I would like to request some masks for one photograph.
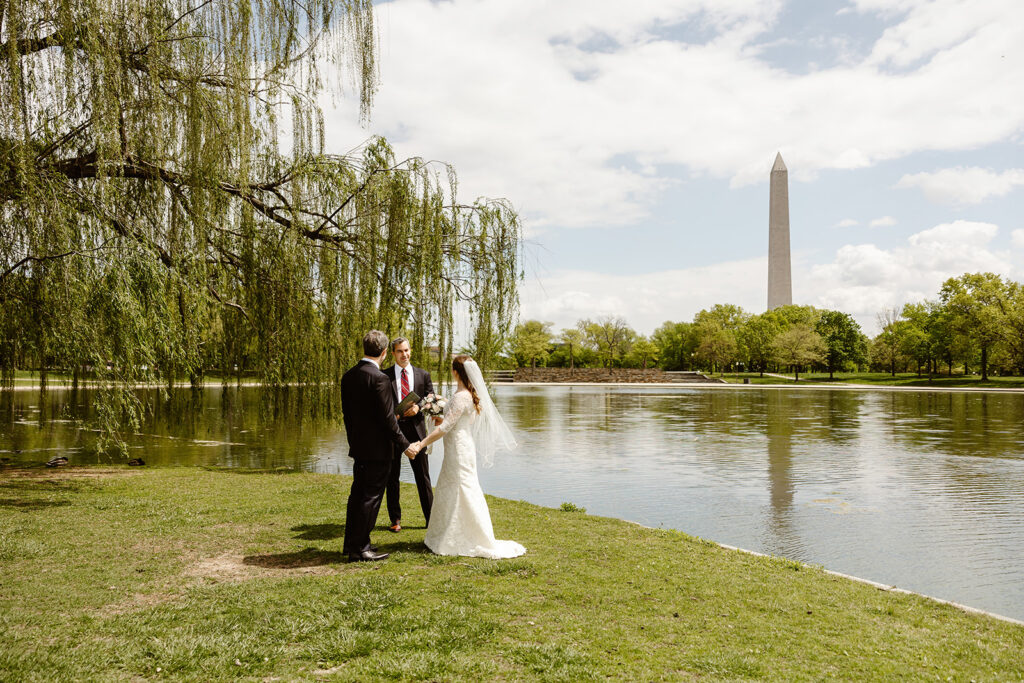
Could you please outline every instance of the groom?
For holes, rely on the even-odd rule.
[[[418,443],[410,444],[399,428],[395,414],[395,402],[391,383],[379,367],[387,355],[388,337],[382,332],[374,330],[367,333],[363,340],[364,357],[343,375],[341,385],[343,418],[349,445],[349,456],[353,458],[353,481],[348,501],[343,552],[347,554],[349,561],[378,561],[388,557],[388,553],[378,553],[370,542],[370,532],[375,524],[392,466],[393,449],[397,447],[413,458],[419,450]]]
[[[390,343],[395,362],[394,366],[385,371],[391,381],[396,401],[400,402],[412,391],[422,399],[434,392],[430,373],[411,364],[412,353],[409,341],[399,336]],[[396,533],[401,530],[401,507],[399,497],[400,488],[399,479],[403,456],[402,450],[395,446],[390,478],[386,490],[387,508],[391,523],[389,530]],[[424,518],[428,523],[433,500],[427,451],[423,450],[409,462],[413,473]],[[427,436],[424,418],[414,403],[397,420],[404,437],[412,441],[421,441]]]

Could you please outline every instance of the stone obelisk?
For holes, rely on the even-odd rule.
[[[768,286],[767,308],[771,310],[780,306],[792,304],[789,209],[788,194],[788,171],[779,152],[776,158],[770,174],[769,239]]]

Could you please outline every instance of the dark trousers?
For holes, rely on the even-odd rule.
[[[433,496],[429,468],[428,453],[424,450],[416,455],[415,459],[409,460],[414,476],[420,503],[425,519],[428,523],[433,500]],[[388,515],[392,523],[401,518],[400,493],[400,486],[399,477],[403,460],[409,459],[401,452],[397,452],[393,459],[390,476],[386,490]],[[407,435],[411,442],[419,440],[418,436],[412,438]]]
[[[343,551],[349,553],[358,553],[370,550],[370,533],[376,523],[383,496],[387,486],[392,465],[390,460],[360,460],[355,461],[353,468],[353,482],[348,500]]]

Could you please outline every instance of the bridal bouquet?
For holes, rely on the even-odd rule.
[[[427,416],[438,417],[443,415],[447,401],[442,397],[431,393],[424,398],[420,406],[423,414]]]

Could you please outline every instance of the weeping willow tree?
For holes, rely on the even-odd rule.
[[[453,308],[467,305],[475,327],[470,333],[485,363],[507,333],[517,302],[519,231],[515,211],[503,200],[458,204],[454,171],[414,159],[399,161],[384,139],[371,140],[344,156],[326,154],[322,94],[354,89],[366,118],[377,86],[372,0],[53,0],[0,0],[0,373],[8,386],[18,368],[39,368],[45,386],[47,368],[60,368],[120,391],[121,400],[104,401],[107,410],[132,413],[128,389],[142,382],[202,381],[205,372],[255,371],[266,384],[331,384],[360,353],[361,336],[370,327],[410,336],[417,354],[436,342],[441,365],[453,346]]]

